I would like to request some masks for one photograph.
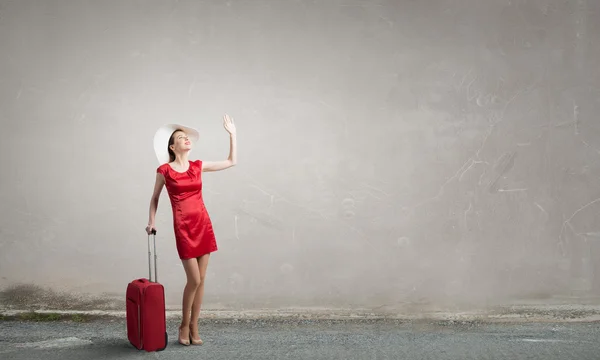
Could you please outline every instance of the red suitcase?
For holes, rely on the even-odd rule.
[[[150,234],[148,237],[148,251],[149,279],[143,278],[134,280],[128,284],[126,294],[126,304],[127,334],[129,342],[138,350],[155,351],[162,351],[167,347],[168,339],[166,328],[166,319],[165,296],[163,285],[157,282],[156,231],[153,231],[154,255],[154,281],[152,281],[151,268]]]

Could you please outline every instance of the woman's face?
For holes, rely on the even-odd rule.
[[[182,131],[177,131],[173,136],[174,140],[173,145],[171,145],[172,150],[175,152],[179,152],[188,151],[190,150],[192,145],[186,133]]]

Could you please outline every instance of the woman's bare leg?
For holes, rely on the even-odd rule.
[[[182,320],[180,328],[180,339],[182,342],[189,343],[190,312],[191,313],[195,295],[201,283],[200,272],[198,266],[198,261],[194,258],[190,259],[182,260],[183,266],[186,274],[187,280],[183,293],[182,306]]]
[[[199,334],[198,326],[198,322],[204,293],[204,288],[205,280],[210,253],[202,256],[197,259],[198,271],[200,282],[195,294],[192,307],[191,314],[190,327],[192,338],[196,343],[201,342]]]

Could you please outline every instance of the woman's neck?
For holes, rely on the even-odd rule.
[[[187,166],[188,161],[188,157],[187,154],[177,154],[175,159],[173,162],[173,164],[182,166],[183,167]]]

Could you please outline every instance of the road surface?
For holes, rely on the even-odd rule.
[[[510,324],[494,323],[426,322],[402,322],[394,320],[333,321],[329,320],[204,320],[200,323],[204,345],[184,347],[176,343],[178,320],[173,318],[168,321],[169,345],[165,351],[151,354],[133,349],[126,340],[125,323],[122,318],[109,318],[80,323],[68,321],[38,322],[0,321],[0,359],[46,360],[139,359],[157,358],[178,360],[191,359],[257,359],[425,359],[562,359],[600,359],[600,323],[591,322],[531,323]]]

